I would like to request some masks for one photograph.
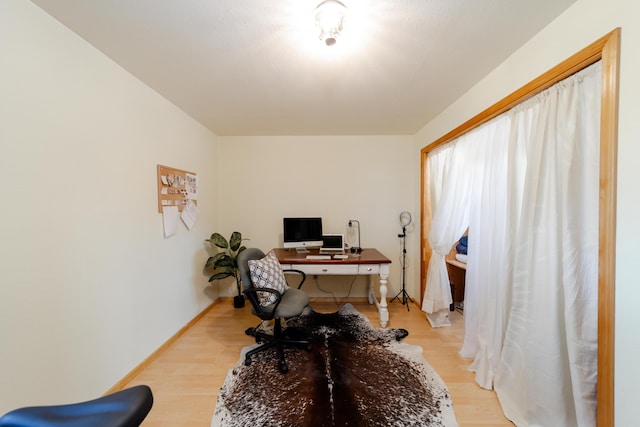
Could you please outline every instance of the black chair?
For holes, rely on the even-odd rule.
[[[121,427],[136,427],[140,425],[151,409],[153,402],[153,396],[150,388],[145,385],[139,385],[116,392],[93,400],[78,403],[61,405],[27,407],[16,409],[0,417],[0,427]]]
[[[262,345],[246,353],[245,358],[245,366],[251,365],[251,357],[255,354],[275,347],[278,355],[279,370],[283,373],[289,372],[284,353],[284,347],[295,346],[304,347],[310,350],[310,341],[304,337],[295,337],[292,330],[282,329],[281,319],[287,319],[299,316],[308,305],[309,299],[305,292],[300,289],[306,278],[306,274],[300,270],[284,269],[282,273],[295,273],[301,275],[301,280],[297,288],[290,288],[282,294],[277,290],[263,287],[257,288],[252,281],[249,266],[249,260],[260,260],[266,256],[260,249],[248,248],[239,254],[237,260],[244,294],[251,304],[253,313],[263,321],[274,320],[273,335],[266,333],[260,329],[260,325],[246,330],[246,334],[255,337],[256,342]],[[266,306],[260,305],[259,292],[268,292],[277,296],[275,302]]]

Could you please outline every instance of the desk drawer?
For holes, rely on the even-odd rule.
[[[298,269],[304,271],[308,275],[358,275],[358,265],[334,265],[330,264],[308,265],[302,265],[298,264],[296,265],[292,265],[292,268]]]
[[[366,264],[361,265],[358,265],[358,274],[364,275],[379,274],[380,270],[380,265],[378,264]]]

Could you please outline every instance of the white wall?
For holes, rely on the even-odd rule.
[[[74,401],[96,397],[106,391],[211,302],[202,268],[207,256],[202,241],[217,225],[215,136],[31,3],[23,0],[0,1],[0,201],[0,398],[0,414],[17,406]],[[158,163],[196,172],[200,179],[200,220],[190,232],[180,223],[178,235],[164,239],[161,216],[157,211],[156,167]]]
[[[388,293],[392,298],[401,288],[400,254],[401,248],[399,213],[405,210],[415,213],[418,206],[415,196],[417,188],[412,136],[282,136],[278,137],[219,137],[220,227],[225,236],[236,229],[252,240],[244,244],[265,249],[282,246],[282,218],[289,216],[321,216],[325,233],[347,233],[348,219],[357,219],[361,226],[361,247],[376,247],[392,261]],[[408,264],[405,281],[410,294],[419,300],[419,230],[411,227],[407,240]],[[319,288],[332,291],[338,299],[347,296],[351,278],[327,277],[319,277]],[[318,289],[311,277],[304,289],[312,296],[332,297]],[[365,279],[357,282],[349,296],[366,296]],[[234,288],[228,286],[222,290],[226,294],[232,293]]]
[[[640,129],[638,125],[640,89],[638,78],[640,74],[640,26],[638,21],[640,16],[640,3],[626,0],[610,0],[606,2],[594,0],[578,0],[573,6],[514,54],[504,63],[420,131],[416,136],[417,148],[422,148],[581,49],[618,27],[622,28],[621,72],[618,159],[616,281],[615,415],[617,426],[637,425],[636,387],[640,380],[640,372],[637,368],[637,363],[640,358],[640,341],[637,337],[637,332],[640,328],[640,312],[637,308],[640,294],[635,267],[637,263],[637,243],[640,237],[640,206],[637,195],[640,172],[636,162],[640,157]]]

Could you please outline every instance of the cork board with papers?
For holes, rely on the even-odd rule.
[[[190,200],[196,206],[197,204],[198,182],[196,173],[162,165],[157,165],[158,204],[158,212],[163,213],[163,207],[176,206],[181,213]]]

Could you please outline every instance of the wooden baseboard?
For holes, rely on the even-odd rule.
[[[411,301],[406,301],[406,304],[402,304],[410,307],[407,308],[417,308],[420,312],[421,310],[421,306],[420,302],[416,299],[415,298],[411,298]],[[400,301],[397,300],[393,302],[393,304],[397,304],[401,303],[401,299]],[[389,300],[388,302],[389,306],[391,304]],[[411,304],[411,306],[408,305]]]
[[[178,331],[150,355],[126,375],[108,390],[105,393],[105,395],[119,391],[125,388],[132,380],[136,376],[143,370],[150,365],[150,363],[154,360],[172,344],[177,340],[220,301],[233,299],[231,297],[227,298],[218,298],[214,301]]]

